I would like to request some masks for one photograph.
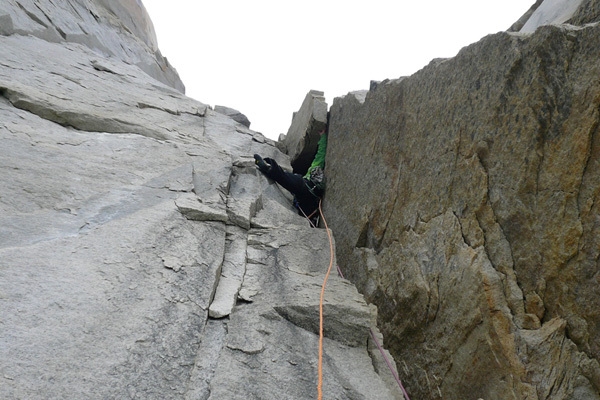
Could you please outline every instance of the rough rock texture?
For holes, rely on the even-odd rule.
[[[311,386],[316,380],[316,343],[314,339],[318,331],[318,301],[323,275],[323,267],[329,263],[327,234],[324,230],[315,230],[305,226],[292,225],[275,230],[253,229],[248,232],[246,271],[241,291],[247,301],[236,307],[227,324],[228,331],[211,384],[211,399],[286,398],[293,399],[314,398],[315,393]],[[343,399],[396,399],[373,369],[373,363],[366,346],[372,314],[363,299],[350,283],[334,276],[328,283],[329,294],[324,305],[326,322],[324,330],[327,353],[324,366],[324,388],[328,398]],[[237,383],[232,391],[231,381]]]
[[[112,56],[128,64],[135,65],[154,78],[184,93],[184,86],[175,70],[161,54],[158,48],[153,25],[141,1],[137,0],[75,0],[63,1],[41,0],[3,0],[0,4],[0,35],[31,35],[50,42],[61,43],[78,43],[95,50],[106,56]]]
[[[323,92],[311,90],[306,96],[299,110],[294,114],[291,125],[282,141],[284,147],[286,152],[291,158],[291,162],[294,172],[304,174],[310,166],[317,150],[320,137],[319,132],[327,128],[327,110],[328,106],[323,96]]]
[[[600,25],[581,26],[543,26],[530,35],[507,33],[491,35],[465,48],[453,59],[435,61],[409,78],[381,82],[363,98],[352,94],[334,100],[330,113],[327,174],[328,186],[324,207],[330,226],[336,235],[338,260],[344,273],[379,310],[378,321],[412,399],[600,399],[600,152],[600,57]]]
[[[579,8],[567,23],[575,25],[582,25],[590,23],[594,23],[600,21],[600,3],[596,0],[583,0],[580,4]]]
[[[121,29],[148,32],[136,17],[120,22],[115,17],[122,14],[113,2],[29,2],[8,0],[0,5],[2,28],[12,27],[0,37],[0,280],[0,399],[312,399],[316,396],[318,303],[321,284],[330,259],[326,230],[311,229],[294,211],[288,194],[255,170],[253,152],[273,157],[289,169],[289,158],[277,150],[272,141],[149,76],[141,68],[95,46],[110,37],[128,48]],[[327,399],[399,399],[369,342],[369,331],[376,313],[350,283],[332,275],[326,292],[324,390]],[[110,25],[99,27],[95,21],[107,17],[100,4],[115,6]],[[68,40],[65,30],[96,32],[80,40]]]

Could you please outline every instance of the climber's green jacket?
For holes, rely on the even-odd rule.
[[[327,142],[327,134],[322,134],[319,140],[317,152],[314,158],[312,163],[307,172],[304,176],[305,179],[310,179],[311,171],[316,167],[321,167],[323,170],[325,166],[325,161]]]

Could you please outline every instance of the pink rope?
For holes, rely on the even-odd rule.
[[[384,350],[377,340],[375,335],[372,329],[370,327],[370,332],[371,336],[382,355],[389,369],[399,386],[406,400],[410,400],[410,399],[398,375],[394,369],[393,368],[389,359],[385,353]]]
[[[319,209],[316,210],[309,216],[304,212],[302,208],[298,206],[298,208],[306,219],[307,219],[310,224],[313,228],[316,228],[315,224],[314,224],[310,218],[314,215],[316,211],[319,211]]]
[[[410,400],[410,399],[398,375],[392,366],[391,362],[385,353],[384,350],[378,341],[372,329],[369,329],[371,336],[383,357],[390,371],[395,379],[403,394],[406,400]],[[341,278],[345,279],[339,266],[340,265],[336,265],[338,273]]]

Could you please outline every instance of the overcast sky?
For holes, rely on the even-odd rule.
[[[153,22],[161,52],[177,70],[186,87],[186,95],[211,106],[222,105],[237,109],[249,118],[252,129],[274,139],[287,131],[294,111],[298,110],[307,92],[312,89],[323,91],[329,105],[338,97],[355,90],[368,89],[370,81],[410,75],[427,65],[433,58],[454,56],[461,48],[477,41],[486,35],[505,30],[529,9],[536,0],[378,0],[360,1],[338,0],[306,0],[296,3],[278,0],[142,0]]]

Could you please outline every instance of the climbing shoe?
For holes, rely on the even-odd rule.
[[[268,163],[264,161],[260,155],[254,153],[255,163],[260,171],[264,172],[268,172],[271,168],[271,167]]]

